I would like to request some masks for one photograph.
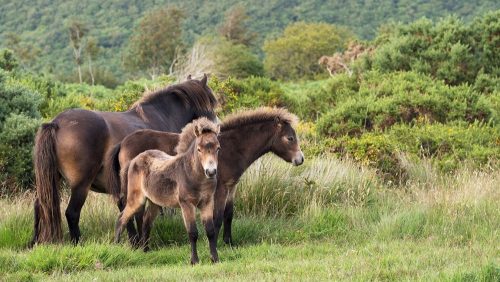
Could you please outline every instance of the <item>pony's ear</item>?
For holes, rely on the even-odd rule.
[[[201,135],[201,131],[199,126],[200,125],[196,124],[194,126],[194,133],[196,137],[199,137]]]
[[[275,121],[277,125],[278,128],[281,128],[282,126],[281,118],[279,117],[275,117]]]
[[[201,81],[202,84],[206,86],[207,84],[208,77],[206,73],[204,73],[204,75]]]
[[[190,73],[187,77],[187,80],[192,80],[192,77]]]

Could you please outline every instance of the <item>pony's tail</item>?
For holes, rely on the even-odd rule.
[[[106,179],[107,183],[108,193],[112,195],[115,201],[117,202],[121,199],[120,174],[120,170],[119,155],[121,147],[121,143],[114,146],[104,164],[105,169],[106,173]]]
[[[57,242],[62,240],[61,216],[60,207],[59,182],[59,176],[56,152],[56,133],[58,126],[55,122],[43,124],[37,133],[35,142],[34,153],[34,162],[36,182],[37,204],[35,206],[35,218],[39,219],[35,226],[36,242]]]
[[[120,173],[121,186],[123,190],[124,196],[122,200],[125,202],[123,202],[125,205],[128,192],[128,173],[129,167],[132,161],[129,161],[121,168]]]

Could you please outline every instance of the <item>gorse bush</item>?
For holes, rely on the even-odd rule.
[[[1,185],[0,189],[5,192],[10,192],[20,186],[26,187],[33,181],[32,154],[32,149],[36,130],[40,122],[40,115],[38,108],[42,99],[37,93],[33,92],[21,85],[16,81],[11,79],[10,73],[0,70],[0,177]]]
[[[222,107],[220,111],[222,115],[233,112],[240,108],[253,108],[261,106],[281,106],[285,105],[285,101],[284,92],[277,82],[272,81],[268,78],[262,77],[251,77],[239,80],[230,77],[225,80],[219,80],[214,77],[210,80],[209,85],[217,96]]]
[[[405,25],[398,25],[388,34],[382,34],[378,40],[379,44],[369,64],[372,68],[383,72],[402,71],[414,71],[427,74],[450,85],[458,85],[464,83],[474,84],[479,73],[489,74],[498,79],[500,64],[500,56],[496,50],[500,43],[500,38],[498,34],[498,28],[500,16],[500,11],[498,10],[476,18],[471,24],[465,24],[456,17],[446,17],[435,24],[430,20],[424,19]]]
[[[360,82],[358,91],[354,92],[355,88],[349,85],[335,89],[331,96],[335,107],[323,115],[318,122],[318,129],[321,134],[330,136],[355,135],[371,131],[382,131],[396,124],[413,124],[419,120],[425,120],[429,122],[445,123],[453,121],[464,121],[469,123],[477,121],[498,123],[494,104],[489,102],[493,98],[482,95],[466,85],[458,86],[448,86],[442,82],[436,81],[425,75],[412,72],[397,72],[384,74],[375,71],[371,71],[364,74]],[[499,93],[494,93],[490,95],[497,97]]]
[[[495,168],[498,164],[498,157],[500,153],[500,131],[497,127],[493,127],[479,123],[467,124],[463,123],[446,125],[442,124],[426,124],[409,125],[399,124],[384,132],[369,132],[359,136],[345,136],[333,139],[328,139],[317,145],[325,151],[343,158],[348,157],[364,165],[375,167],[384,179],[393,181],[404,182],[407,178],[409,172],[405,162],[408,157],[414,162],[420,159],[428,159],[438,169],[442,171],[450,171],[460,168],[465,163],[472,167],[479,168],[490,165]]]

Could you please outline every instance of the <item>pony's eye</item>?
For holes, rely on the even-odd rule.
[[[197,151],[201,153],[201,147],[200,149],[198,146]]]
[[[290,142],[294,141],[294,137],[293,136],[289,136],[288,138],[287,136],[287,140]]]

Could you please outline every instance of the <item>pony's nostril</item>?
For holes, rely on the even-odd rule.
[[[214,177],[216,175],[217,171],[216,169],[207,169],[206,168],[205,173],[208,177]]]

